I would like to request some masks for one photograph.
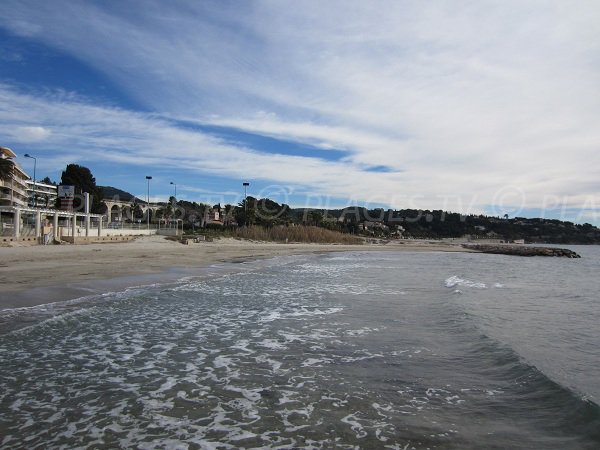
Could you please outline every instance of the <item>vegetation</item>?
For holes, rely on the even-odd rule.
[[[9,180],[12,178],[14,171],[15,166],[13,161],[11,159],[5,158],[0,158],[0,179],[3,180]]]
[[[180,200],[171,197],[168,202],[163,203],[153,220],[158,219],[169,221],[182,220],[185,231],[195,233],[199,231],[208,236],[229,236],[237,238],[283,242],[336,242],[356,243],[358,237],[366,237],[422,239],[465,238],[511,241],[519,239],[535,243],[580,244],[600,244],[600,229],[587,223],[582,225],[553,219],[494,217],[482,215],[464,215],[437,210],[421,210],[411,209],[395,210],[371,209],[355,206],[333,210],[299,208],[295,209],[267,198],[259,199],[250,196],[236,205],[211,205]],[[139,203],[144,203],[129,193],[107,186],[105,191],[122,200],[134,202],[134,217],[138,219],[143,217]],[[93,178],[88,169],[81,168],[86,174],[88,185]]]
[[[83,193],[87,191],[90,195],[90,210],[94,213],[102,213],[105,209],[101,202],[104,197],[102,189],[96,185],[96,181],[90,170],[86,167],[75,164],[69,164],[62,173],[61,180],[61,185],[71,185],[75,186],[75,197],[73,206],[74,210],[83,209]]]
[[[47,176],[40,180],[40,184],[41,183],[49,185],[53,185],[56,186],[56,182],[53,181]]]
[[[358,207],[350,207],[340,210],[330,210],[320,211],[324,218],[319,225],[348,232],[385,237],[401,236],[407,238],[418,238],[433,239],[471,237],[475,239],[490,239],[510,241],[520,239],[533,243],[586,244],[600,244],[600,229],[588,223],[582,225],[554,219],[530,218],[517,217],[512,219],[479,215],[464,215],[437,210],[416,210],[412,209],[398,210],[367,209]],[[311,212],[304,209],[292,210],[295,221],[310,220]]]
[[[189,231],[198,231],[211,236],[227,236],[258,240],[300,242],[356,242],[356,236],[366,237],[424,239],[458,238],[489,239],[511,241],[519,239],[534,243],[585,244],[600,244],[600,229],[589,224],[581,225],[553,219],[500,218],[481,215],[464,215],[437,210],[388,210],[353,207],[337,210],[293,209],[285,204],[279,204],[269,199],[258,199],[249,196],[246,203],[242,201],[239,205],[211,205],[182,201],[165,203],[161,218],[183,219],[184,227]],[[219,211],[219,220],[212,220],[211,211]]]
[[[359,237],[314,226],[283,226],[267,227],[254,225],[247,227],[242,227],[235,229],[232,233],[232,237],[262,241],[288,242],[289,243],[297,242],[308,243],[332,243],[355,244],[360,244],[364,241]]]
[[[121,201],[127,202],[134,201],[138,202],[142,200],[138,199],[133,195],[127,192],[117,188],[110,186],[98,186],[103,192],[104,198],[108,198],[112,199],[115,198]]]

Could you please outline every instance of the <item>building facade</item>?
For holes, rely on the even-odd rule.
[[[28,206],[31,195],[28,191],[29,186],[27,181],[31,179],[20,167],[13,159],[17,156],[11,149],[4,147],[0,147],[0,156],[3,169],[3,176],[0,176],[0,206],[15,206],[24,207]]]
[[[0,206],[32,207],[47,208],[54,208],[57,198],[57,186],[33,181],[29,175],[14,161],[16,154],[10,149],[6,147],[0,147],[0,163],[5,169],[2,176],[0,176]]]
[[[44,208],[54,208],[57,200],[57,186],[45,183],[35,182],[31,180],[27,180],[27,191],[29,206]]]

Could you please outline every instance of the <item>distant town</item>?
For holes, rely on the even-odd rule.
[[[460,239],[471,241],[526,243],[600,244],[600,229],[590,224],[581,224],[551,219],[515,217],[494,217],[482,215],[466,215],[438,210],[404,209],[400,210],[368,209],[357,205],[339,209],[294,208],[267,198],[258,199],[247,195],[239,204],[211,205],[177,199],[175,195],[165,202],[149,203],[149,196],[144,200],[115,187],[98,186],[89,168],[70,163],[63,172],[59,184],[46,177],[38,180],[25,172],[14,160],[17,154],[7,147],[0,147],[0,236],[3,242],[28,241],[43,244],[66,242],[94,241],[119,238],[125,240],[137,235],[154,234],[181,236],[185,234],[206,233],[218,234],[249,227],[315,227],[343,234],[381,239]],[[34,156],[24,155],[35,160]]]

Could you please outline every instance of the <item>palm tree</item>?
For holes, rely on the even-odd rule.
[[[224,208],[225,212],[224,217],[224,225],[229,225],[231,221],[231,215],[233,207],[231,204],[226,204]]]
[[[164,210],[164,216],[170,219],[173,214],[174,214],[174,210],[173,203],[167,203]]]

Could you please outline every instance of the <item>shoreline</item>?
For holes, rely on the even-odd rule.
[[[410,251],[470,252],[458,244],[424,241],[393,241],[386,244],[368,244],[360,245],[256,242],[225,239],[189,245],[184,245],[156,236],[150,236],[123,243],[103,243],[83,245],[0,247],[0,310],[35,306],[74,299],[88,295],[95,295],[109,291],[122,290],[142,284],[173,281],[182,277],[199,275],[214,264],[243,262],[282,256],[350,251]]]

